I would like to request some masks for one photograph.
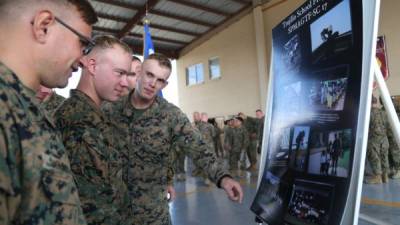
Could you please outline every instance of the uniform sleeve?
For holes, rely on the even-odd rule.
[[[204,141],[201,134],[198,130],[193,128],[188,119],[181,111],[175,113],[173,122],[172,126],[174,130],[173,135],[173,144],[177,144],[180,148],[185,150],[189,154],[193,157],[193,160],[198,162],[198,166],[199,166],[206,171],[208,176],[213,182],[218,183],[223,176],[229,175],[227,170],[223,166],[222,162],[218,161],[213,151],[206,146],[208,146]]]
[[[10,118],[12,118],[10,114],[8,114],[6,108],[2,106],[2,110],[0,118],[1,119],[0,124],[0,224],[10,224],[15,214],[15,210],[10,210],[15,208],[11,203],[16,202],[21,198],[21,194],[19,191],[21,188],[21,184],[19,181],[17,171],[19,167],[18,164],[16,148],[20,145],[14,140],[15,136],[13,136],[12,129],[15,125]]]
[[[6,157],[7,159],[7,152],[6,139],[3,126],[2,126],[0,130],[0,155],[1,153],[0,160],[0,224],[9,224],[9,220],[8,215],[9,215],[8,208],[9,208],[7,203],[8,201],[8,197],[13,191],[13,189],[11,183],[11,175],[7,162]]]

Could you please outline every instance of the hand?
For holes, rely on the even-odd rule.
[[[221,182],[221,186],[225,191],[229,198],[230,199],[233,201],[237,202],[242,203],[243,196],[243,192],[242,188],[238,182],[229,177],[224,177]]]
[[[176,192],[173,186],[174,185],[168,185],[167,188],[167,197],[169,193],[169,196],[168,201],[171,202],[175,200],[176,198]]]

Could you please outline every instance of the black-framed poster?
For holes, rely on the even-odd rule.
[[[365,151],[366,140],[361,140],[365,135],[365,126],[369,118],[369,95],[372,90],[371,63],[375,53],[371,51],[373,39],[365,39],[366,33],[377,33],[373,23],[367,29],[362,18],[366,12],[364,0],[309,0],[302,5],[275,27],[272,31],[272,58],[271,81],[269,93],[271,95],[267,109],[268,122],[264,138],[263,150],[264,164],[260,177],[258,190],[251,209],[258,217],[268,224],[321,225],[342,224],[346,207],[355,208],[354,200],[349,196],[356,188],[361,188],[359,179],[360,165],[364,160],[360,153]],[[376,4],[370,7],[370,12],[376,12]],[[369,1],[368,5],[376,1]]]

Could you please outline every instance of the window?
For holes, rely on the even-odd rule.
[[[209,65],[210,79],[215,79],[221,77],[220,68],[219,58],[217,57],[209,59]]]
[[[204,82],[204,76],[203,65],[204,64],[200,63],[188,67],[187,69],[186,67],[186,82],[187,86],[189,86],[197,84]]]

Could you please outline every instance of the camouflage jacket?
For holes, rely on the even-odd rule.
[[[210,148],[214,149],[214,137],[216,136],[216,132],[214,126],[209,123],[205,122],[199,122],[196,126],[202,135],[205,142],[210,145]]]
[[[164,100],[163,98],[157,97],[152,105],[148,109],[142,110],[135,109],[132,105],[129,100],[133,92],[128,96],[124,97],[114,105],[111,111],[109,109],[106,113],[120,128],[124,132],[127,139],[129,151],[129,162],[128,187],[133,206],[135,224],[139,225],[146,224],[168,224],[169,213],[166,195],[166,186],[168,182],[168,170],[173,167],[170,160],[171,151],[174,151],[174,145],[185,151],[189,151],[193,159],[197,161],[199,165],[207,171],[209,177],[215,182],[220,181],[222,177],[229,174],[217,160],[213,152],[208,149],[199,132],[191,124],[186,116],[180,109]]]
[[[231,148],[230,150],[234,152],[239,152],[247,148],[249,144],[249,136],[246,129],[243,126],[238,128],[234,128],[231,130],[231,134],[227,137],[227,139],[225,143]]]
[[[127,188],[122,179],[123,173],[122,164],[127,162],[127,158],[118,150],[122,147],[119,140],[121,139],[111,123],[107,120],[92,100],[85,94],[78,90],[72,90],[70,96],[59,108],[56,113],[56,123],[62,134],[63,141],[68,153],[71,162],[71,166],[78,189],[84,213],[88,223],[94,225],[102,224],[106,225],[117,224],[129,224],[130,214],[128,208],[129,205]]]
[[[57,110],[59,106],[63,103],[65,99],[64,97],[57,94],[58,93],[53,92],[50,96],[46,98],[40,103],[42,108],[47,112],[49,117],[54,118],[54,114]]]
[[[80,204],[77,189],[74,183],[69,161],[64,147],[51,120],[40,110],[34,91],[24,86],[14,73],[0,63],[0,121],[1,125],[0,134],[0,225],[17,225],[21,224],[38,225],[51,225],[55,224],[74,225],[82,225],[86,224]]]
[[[388,137],[386,136],[387,132],[387,116],[384,110],[378,108],[372,107],[371,109],[370,120],[369,129],[369,133],[368,137],[370,140],[378,138],[379,139],[383,137]]]
[[[244,120],[243,125],[244,127],[247,131],[251,140],[257,140],[258,138],[260,119],[252,117],[248,117]]]

